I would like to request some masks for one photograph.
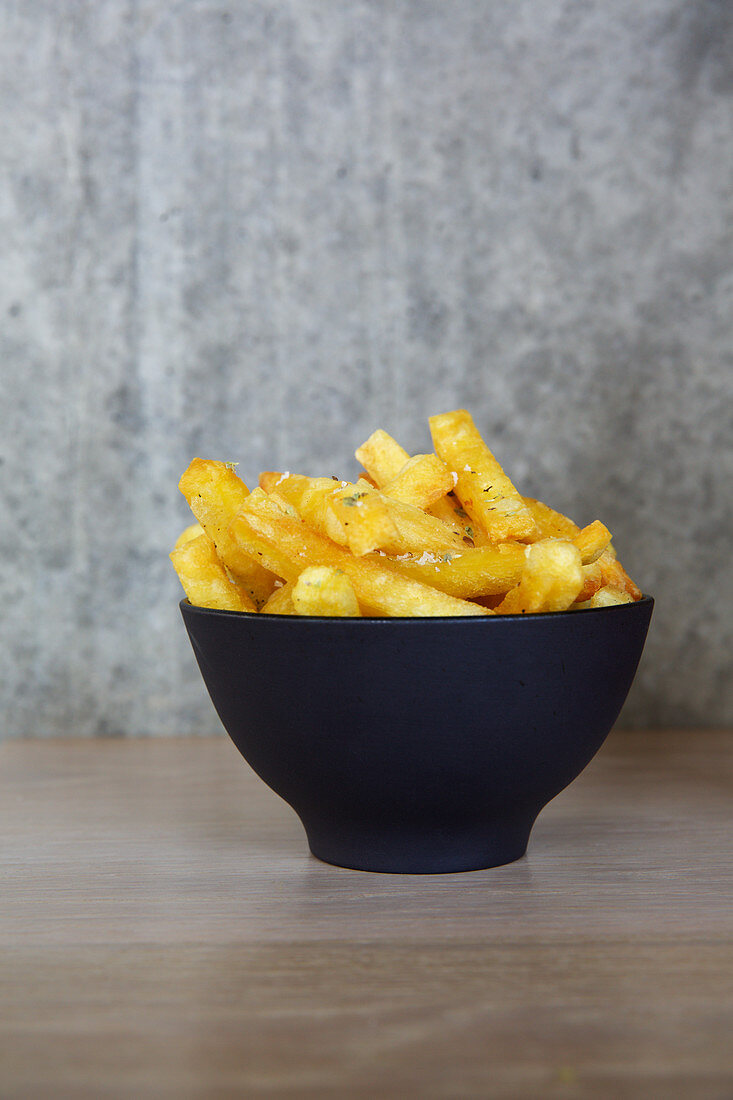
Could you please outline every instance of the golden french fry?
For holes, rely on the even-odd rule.
[[[395,478],[410,457],[397,441],[385,431],[378,429],[355,451],[355,456],[362,465],[374,482],[376,486],[381,487],[391,480]]]
[[[536,524],[523,499],[483,440],[467,410],[457,410],[431,417],[429,422],[436,453],[456,475],[455,493],[468,513],[485,531],[492,541],[532,538],[536,536]]]
[[[283,512],[292,518],[297,519],[301,519],[297,510],[276,488],[268,493],[268,499],[279,506]]]
[[[587,566],[597,562],[600,569],[585,573],[584,584],[578,603],[586,601],[602,587],[611,587],[618,591],[627,593],[635,602],[643,596],[641,590],[631,578],[616,557],[611,542],[611,533],[601,521],[597,520],[581,529],[570,519],[542,502],[529,498],[524,498],[537,523],[540,538],[555,537],[566,538],[573,542],[580,551],[583,565]]]
[[[305,522],[340,545],[348,545],[347,531],[330,506],[332,495],[336,489],[349,483],[335,481],[330,478],[312,478],[299,475],[292,475],[280,480],[272,495],[287,500]]]
[[[287,582],[287,583],[276,586],[272,594],[261,608],[261,613],[266,614],[293,615],[297,614],[292,598],[293,582]]]
[[[618,591],[627,593],[633,601],[639,600],[643,594],[640,589],[627,573],[616,557],[613,549],[609,546],[600,556],[597,560],[602,570],[603,586],[610,586]]]
[[[439,499],[427,509],[429,514],[439,519],[446,524],[457,538],[468,545],[482,541],[482,532],[472,525],[471,519],[451,492],[450,494]]]
[[[525,497],[524,499],[536,522],[538,539],[551,538],[561,538],[573,542],[580,551],[583,565],[588,565],[597,560],[610,543],[611,534],[606,526],[596,519],[582,529],[567,516],[553,509],[541,501]]]
[[[249,494],[248,487],[236,473],[231,464],[222,461],[194,458],[180,479],[179,487],[202,526],[213,528],[227,528],[226,517],[231,513],[235,513]]]
[[[258,484],[259,487],[269,494],[278,487],[280,483],[291,477],[290,471],[281,472],[273,471],[264,471],[260,473]]]
[[[532,515],[536,525],[536,538],[541,539],[553,537],[571,540],[580,532],[580,527],[572,519],[541,501],[530,497],[523,497],[524,502]]]
[[[246,553],[261,552],[263,563],[289,580],[295,580],[307,565],[325,565],[340,570],[349,577],[360,605],[382,615],[403,616],[445,616],[490,614],[488,610],[467,601],[460,600],[406,577],[398,575],[369,558],[358,558],[301,522],[297,523],[274,508],[265,509],[261,502],[245,503],[231,526],[231,533]]]
[[[361,463],[376,486],[380,488],[395,480],[411,459],[409,454],[394,438],[380,428],[355,452],[355,456]],[[448,525],[459,539],[472,538],[476,532],[470,530],[471,520],[454,497],[441,497],[428,507],[428,512]],[[449,491],[453,489],[455,479],[451,476]]]
[[[580,592],[583,584],[583,577],[580,553],[572,543],[557,539],[546,539],[526,546],[526,564],[517,588],[511,589],[496,609],[496,614],[516,614],[566,610],[572,605]]]
[[[220,559],[257,607],[261,606],[272,592],[276,577],[243,551],[229,535],[229,525],[249,493],[247,486],[236,474],[229,463],[195,458],[184,473],[179,483],[179,487],[197,519],[214,545]]]
[[[257,609],[245,590],[230,578],[207,534],[203,533],[171,551],[170,557],[190,604],[209,608],[252,612]]]
[[[605,586],[597,590],[590,599],[589,606],[594,608],[599,607],[604,607],[627,603],[634,602],[633,598],[628,592],[619,590],[611,586]]]
[[[300,476],[292,476],[280,481],[271,496],[280,495],[292,504],[305,522],[340,545],[349,547],[355,555],[360,556],[386,544],[393,544],[397,536],[395,527],[383,502],[374,493],[373,486],[364,481],[358,487],[351,483],[327,478],[308,478]]]
[[[247,517],[240,512],[233,520],[229,532],[239,545],[243,552],[260,561],[264,567],[271,571],[288,583],[294,583],[302,570],[310,564],[304,550],[299,556],[286,553],[273,541],[260,535],[247,521]],[[275,520],[285,518],[281,509],[267,500],[263,501],[257,500],[253,503],[259,514]],[[251,501],[249,507],[254,506]],[[300,526],[305,527],[301,521]]]
[[[230,525],[230,533],[244,552],[259,559],[265,567],[277,573],[278,577],[283,578],[285,587],[292,593],[292,589],[301,572],[311,564],[302,542],[298,543],[294,537],[288,552],[279,546],[273,533],[278,530],[277,523],[285,517],[295,527],[295,522],[284,516],[281,510],[267,498],[262,500],[250,498],[246,512],[242,508]],[[254,527],[250,521],[253,514],[260,519]],[[299,528],[306,528],[305,524],[300,520]]]
[[[178,549],[190,541],[200,536],[204,531],[200,524],[197,522],[186,527],[177,538],[173,548]]]
[[[364,479],[355,484],[324,479],[290,478],[280,483],[276,491],[294,504],[304,521],[314,529],[340,545],[347,545],[359,556],[378,548],[396,554],[429,552],[441,554],[463,550],[465,545],[461,537],[440,520],[411,505],[394,500],[377,490]]]
[[[426,552],[434,554],[457,553],[466,548],[462,537],[438,518],[412,505],[395,500],[378,490],[372,490],[385,504],[396,529],[396,539],[380,548],[394,554],[415,553],[419,555]],[[366,483],[358,482],[356,490],[369,491]]]
[[[322,479],[314,479],[314,484],[303,493],[299,507],[299,511],[303,520],[316,530],[340,545],[347,546],[349,542],[346,528],[331,506],[331,502],[335,486],[333,481],[328,485],[320,484]]]
[[[594,521],[582,529],[570,539],[580,552],[583,565],[589,565],[596,562],[609,545],[611,539],[611,535],[607,527],[598,520]]]
[[[302,475],[294,475],[289,473],[267,472],[260,475],[260,487],[268,494],[275,492],[285,499],[299,512],[303,498],[311,492],[320,492],[327,493],[345,483],[328,478],[319,477],[315,478]]]
[[[425,510],[452,491],[454,483],[452,475],[445,464],[434,454],[422,454],[410,457],[396,476],[388,481],[382,488],[383,493],[393,499]]]
[[[583,603],[589,600],[603,585],[603,577],[601,568],[596,561],[582,566],[583,582],[581,589],[576,598],[575,603]]]
[[[342,529],[347,544],[354,555],[360,557],[376,549],[398,544],[398,532],[386,502],[377,491],[363,483],[361,488],[354,486],[332,492],[327,500],[324,528],[324,533],[334,537],[328,526],[329,512],[339,524],[339,533],[334,541],[341,542],[340,533]]]
[[[306,522],[341,545],[348,545],[347,535],[342,523],[336,517],[330,506],[330,500],[335,490],[350,484],[329,478],[312,478],[301,475],[285,475],[274,473],[268,473],[265,483],[271,485],[270,497],[280,501],[285,500],[300,516]]]
[[[292,601],[298,615],[305,616],[355,617],[361,616],[359,605],[351,582],[344,572],[328,566],[312,566],[305,569],[299,576],[292,589]]]
[[[385,567],[454,596],[464,599],[505,594],[519,583],[526,564],[525,546],[515,542],[471,548],[467,547],[457,554],[442,556],[424,553],[420,555],[396,559],[383,556],[378,559]]]

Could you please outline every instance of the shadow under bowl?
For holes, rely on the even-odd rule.
[[[588,610],[535,615],[457,618],[306,618],[210,610],[181,601],[181,611],[205,684],[226,731],[254,771],[294,809],[304,825],[312,854],[329,863],[372,872],[439,873],[480,869],[515,861],[525,853],[532,825],[540,810],[581,772],[603,743],[621,709],[637,669],[653,609],[651,596],[634,603]]]

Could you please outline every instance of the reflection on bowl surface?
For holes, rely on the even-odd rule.
[[[292,806],[304,824],[312,854],[332,864],[372,871],[430,873],[472,870],[510,862],[524,855],[533,822],[542,807],[576,777],[599,749],[624,703],[642,652],[653,608],[651,596],[638,602],[591,610],[522,616],[436,619],[304,618],[216,611],[181,603],[182,614],[206,685],[222,722],[238,749],[260,777]]]

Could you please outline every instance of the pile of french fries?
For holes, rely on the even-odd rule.
[[[232,463],[194,458],[179,483],[196,521],[180,535],[170,556],[189,601],[198,606],[249,613],[341,617],[376,616],[425,617],[525,614],[602,607],[639,600],[642,593],[617,560],[609,530],[597,519],[584,528],[540,501],[521,496],[487,446],[467,410],[456,410],[429,418],[434,453],[410,456],[391,435],[377,429],[355,453],[365,472],[356,482],[265,471],[252,493],[238,476]]]

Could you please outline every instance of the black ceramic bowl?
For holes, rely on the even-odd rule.
[[[304,618],[208,610],[181,601],[181,610],[205,683],[223,724],[244,758],[265,782],[293,807],[304,825],[312,854],[329,863],[371,871],[426,873],[465,871],[508,863],[524,855],[533,823],[541,808],[576,777],[599,749],[621,709],[640,659],[654,603],[647,596],[638,603],[575,612],[478,618]]]

